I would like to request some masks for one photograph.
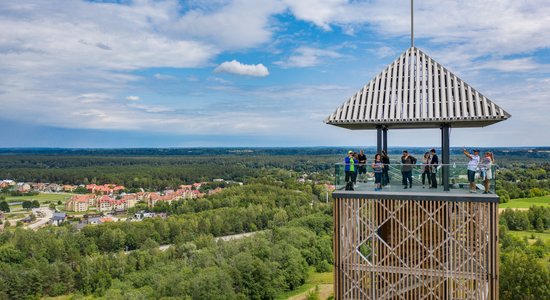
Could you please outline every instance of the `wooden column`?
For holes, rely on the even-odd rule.
[[[443,124],[441,128],[442,146],[441,154],[442,158],[442,183],[445,191],[450,191],[449,180],[449,174],[450,152],[450,124]]]
[[[383,136],[382,141],[383,139],[383,146],[382,144],[383,151],[387,153],[388,144],[387,141],[387,136],[388,128],[385,126],[384,125],[383,132]]]
[[[376,127],[377,133],[377,153],[381,153],[382,149],[383,138],[382,137],[382,126],[380,125]]]

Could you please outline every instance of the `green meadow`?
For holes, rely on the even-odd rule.
[[[13,202],[21,202],[29,200],[31,201],[33,200],[37,200],[42,204],[47,203],[45,202],[51,203],[60,201],[64,202],[68,199],[75,194],[67,193],[39,193],[41,194],[30,196],[10,196],[6,195],[5,198],[8,203]]]
[[[525,198],[513,199],[506,203],[499,204],[499,208],[528,208],[534,205],[541,206],[545,206],[550,207],[550,195],[545,196],[529,198]]]

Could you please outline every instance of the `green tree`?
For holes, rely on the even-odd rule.
[[[31,208],[39,208],[40,206],[40,202],[37,200],[32,200],[31,204]]]
[[[84,194],[88,193],[88,189],[87,191],[86,187],[80,186],[76,188],[73,191],[74,193],[79,194]]]
[[[0,204],[0,211],[6,212],[10,212],[10,208],[8,203],[5,201],[1,201]]]
[[[515,299],[521,300],[528,299],[550,299],[550,271],[544,264],[535,257],[524,252],[519,252],[514,251],[501,254],[500,280],[499,285],[500,295],[502,300]]]
[[[23,201],[22,206],[22,208],[27,209],[27,210],[33,207],[32,204],[32,202],[28,200],[24,200],[26,201]]]
[[[190,283],[190,288],[189,288],[192,299],[200,300],[204,299],[205,300],[227,300],[236,299],[236,295],[232,287],[233,283],[232,279],[228,274],[218,267],[210,267],[200,271],[196,276],[194,276]]]

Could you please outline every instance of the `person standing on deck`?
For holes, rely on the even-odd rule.
[[[430,167],[431,161],[430,152],[425,152],[425,153],[422,160],[422,185],[425,189],[426,177],[428,182],[428,186],[431,187],[431,165]]]
[[[481,173],[481,177],[483,180],[485,191],[482,193],[487,194],[489,193],[490,185],[490,181],[493,177],[492,176],[492,171],[491,167],[494,162],[494,158],[492,153],[488,151],[487,150],[484,157],[480,159],[480,163],[479,165]]]
[[[403,150],[403,155],[401,158],[402,165],[401,170],[403,179],[402,180],[403,186],[404,184],[404,189],[411,188],[412,188],[412,172],[413,166],[416,162],[416,158],[412,156],[410,156],[407,150]]]
[[[382,161],[381,156],[380,154],[376,154],[372,166],[374,172],[375,178],[375,185],[376,183],[375,191],[378,191],[382,189],[381,183],[382,181],[383,165]]]
[[[360,181],[362,180],[366,182],[366,171],[367,167],[366,166],[367,162],[367,158],[363,150],[360,150],[360,152],[358,156],[358,174],[360,177]]]
[[[430,153],[431,153],[430,169],[431,181],[431,187],[429,188],[437,188],[437,170],[439,162],[437,154],[435,149],[431,149]]]
[[[348,151],[348,156],[344,159],[345,169],[345,179],[346,185],[345,190],[354,190],[354,183],[353,181],[355,176],[356,168],[356,162],[353,156],[352,150]]]
[[[479,150],[473,150],[473,155],[472,155],[465,149],[463,149],[463,153],[470,159],[468,163],[467,168],[468,179],[469,183],[470,193],[476,193],[475,176],[475,175],[477,171],[480,160],[479,154]]]

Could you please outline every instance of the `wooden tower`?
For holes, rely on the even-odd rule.
[[[411,46],[374,78],[341,105],[324,121],[328,124],[354,130],[377,129],[377,151],[387,150],[387,133],[389,129],[409,129],[432,128],[441,130],[442,150],[442,180],[443,190],[432,193],[423,192],[349,191],[337,191],[333,193],[334,203],[334,253],[335,299],[393,299],[397,300],[428,299],[498,299],[498,208],[499,198],[493,194],[461,194],[450,191],[449,176],[450,152],[450,128],[483,127],[508,119],[511,115],[419,49],[414,46],[412,26],[412,4],[411,0]]]
[[[498,229],[497,225],[498,197],[494,195],[453,195],[446,193],[403,193],[357,192],[333,192],[334,205],[335,299],[400,299],[404,300],[423,299],[498,299],[498,256],[497,245]]]

